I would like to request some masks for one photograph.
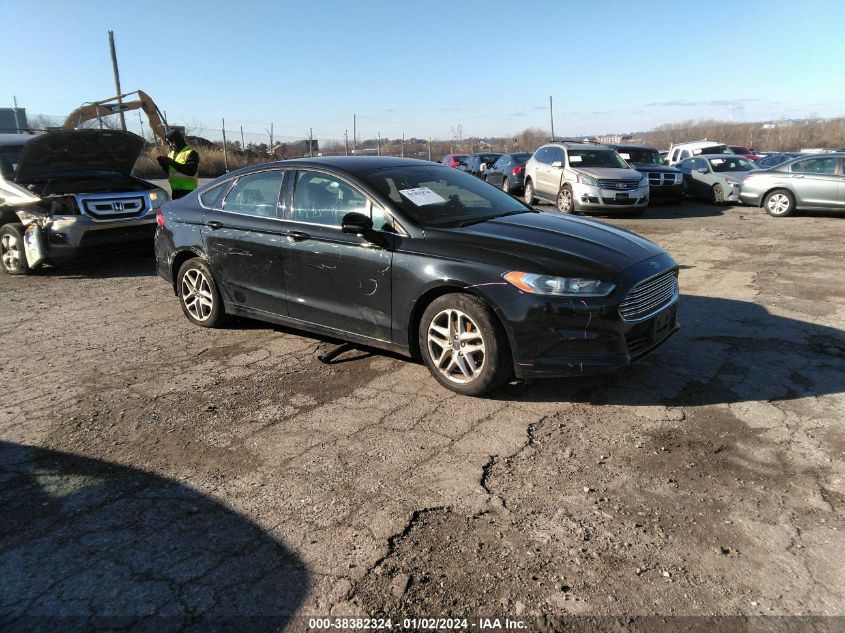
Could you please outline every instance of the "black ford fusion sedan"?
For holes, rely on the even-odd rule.
[[[295,160],[253,166],[222,176],[192,194],[163,205],[158,216],[156,252],[159,274],[172,285],[187,318],[198,326],[217,327],[227,315],[246,316],[413,356],[420,355],[439,383],[461,394],[478,395],[499,387],[514,376],[521,379],[586,374],[623,367],[654,349],[677,329],[678,268],[674,260],[655,244],[630,232],[590,219],[535,209],[464,172],[424,161],[379,157],[338,157]]]

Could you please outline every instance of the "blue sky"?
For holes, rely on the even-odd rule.
[[[215,138],[223,116],[237,138],[242,125],[249,140],[260,140],[273,121],[276,137],[304,137],[311,126],[317,139],[340,138],[358,114],[358,138],[411,136],[449,138],[452,128],[462,125],[465,136],[508,135],[533,126],[548,128],[548,96],[553,95],[557,135],[646,130],[662,123],[705,118],[748,120],[845,115],[845,2],[756,0],[539,2],[528,0],[301,1],[113,2],[0,0],[0,14],[4,24],[2,106],[12,106],[13,94],[29,113],[64,115],[82,102],[114,94],[107,30],[115,31],[123,90],[140,88],[152,95],[172,123],[185,124]]]

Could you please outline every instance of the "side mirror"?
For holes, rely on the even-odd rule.
[[[342,232],[351,234],[362,235],[373,230],[373,226],[372,219],[368,216],[358,212],[349,212],[342,219]]]
[[[564,166],[563,165],[562,161],[554,161],[549,165],[552,167],[561,168]]]
[[[704,174],[708,174],[709,172],[709,170],[705,167],[701,167],[703,168],[698,168],[696,171],[699,173]]]

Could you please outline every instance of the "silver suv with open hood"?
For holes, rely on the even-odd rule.
[[[24,274],[44,263],[60,264],[76,257],[84,252],[147,240],[152,245],[158,207],[169,198],[166,191],[149,182],[133,177],[131,171],[144,146],[144,140],[133,133],[109,130],[65,130],[38,135],[0,135],[0,254],[4,271],[10,274]]]

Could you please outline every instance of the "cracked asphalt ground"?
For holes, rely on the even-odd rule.
[[[845,616],[845,415],[845,254],[840,243],[845,217],[819,215],[773,220],[758,209],[691,204],[654,208],[645,219],[606,219],[650,237],[681,263],[680,333],[631,369],[609,376],[551,381],[477,400],[443,390],[419,363],[367,350],[349,352],[336,365],[323,365],[317,357],[334,343],[244,319],[218,331],[190,326],[147,253],[87,263],[71,270],[48,270],[27,278],[0,277],[3,307],[0,317],[0,453],[2,476],[0,527],[0,628],[53,629],[58,616],[68,628],[107,625],[154,630],[208,630],[210,623],[251,621],[253,631],[305,626],[290,615],[515,616],[555,629],[566,616],[735,615]]]

